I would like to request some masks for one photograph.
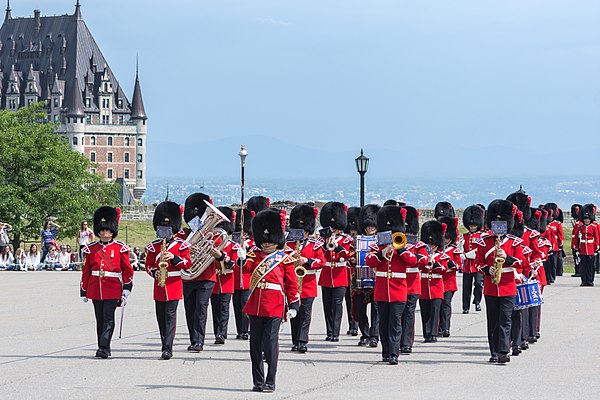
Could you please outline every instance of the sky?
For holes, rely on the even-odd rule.
[[[130,0],[81,1],[83,18],[129,97],[133,90],[137,53],[144,100],[148,117],[148,176],[231,176],[239,173],[239,144],[248,146],[248,174],[278,176],[327,173],[338,177],[356,176],[354,160],[362,148],[371,159],[369,175],[386,177],[405,174],[429,178],[451,173],[461,177],[522,175],[543,176],[577,174],[598,175],[598,163],[581,154],[600,149],[597,139],[600,132],[600,1],[534,1],[512,0],[499,1],[303,0],[184,0],[175,2]],[[36,7],[45,15],[73,13],[75,0],[12,0],[12,16],[32,16]]]

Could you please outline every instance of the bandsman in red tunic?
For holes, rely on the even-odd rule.
[[[296,351],[300,353],[306,353],[308,350],[307,345],[309,341],[309,333],[312,315],[312,308],[314,300],[317,296],[317,273],[322,267],[325,261],[323,247],[324,242],[319,238],[311,237],[314,235],[318,210],[315,208],[305,204],[299,204],[292,209],[290,216],[289,225],[291,229],[302,229],[304,233],[304,241],[296,243],[292,242],[288,242],[295,260],[295,267],[302,267],[306,271],[304,277],[297,277],[297,282],[301,283],[299,289],[301,296],[300,306],[297,317],[290,320],[292,341],[293,346],[291,351]],[[296,245],[299,251],[299,258],[296,252]]]
[[[348,261],[349,267],[347,270],[349,285],[344,297],[346,308],[348,323],[347,335],[356,336],[358,335],[358,313],[356,307],[357,305],[354,297],[356,293],[355,288],[356,282],[354,272],[354,268],[356,264],[356,253],[354,247],[358,233],[359,235],[358,220],[361,209],[361,207],[348,207],[347,214],[347,225],[343,232],[352,239],[352,244]]]
[[[358,343],[359,346],[364,346],[377,347],[379,340],[379,327],[378,308],[377,301],[373,299],[373,288],[360,288],[356,287],[353,292],[353,303],[356,310],[358,325],[361,332],[361,337]],[[360,235],[367,235],[372,236],[377,234],[377,215],[381,207],[375,204],[363,206],[360,210],[358,218],[358,228]],[[367,308],[370,303],[371,318],[370,325],[367,313]],[[358,284],[358,276],[356,276],[356,281]]]
[[[166,360],[170,359],[173,354],[173,345],[176,329],[176,322],[178,302],[182,299],[183,287],[181,271],[188,269],[191,265],[189,250],[189,243],[178,237],[172,235],[173,232],[178,232],[181,228],[182,219],[180,205],[170,201],[164,201],[156,207],[153,218],[153,226],[156,231],[167,228],[164,237],[170,230],[171,236],[157,239],[146,246],[147,253],[146,258],[146,271],[154,280],[153,296],[155,303],[155,309],[160,335],[162,347],[161,357]],[[161,270],[161,263],[166,263],[166,269]]]
[[[478,242],[476,264],[478,268],[484,274],[484,294],[486,302],[486,311],[489,347],[491,355],[490,362],[505,363],[510,361],[509,352],[510,348],[511,316],[514,308],[516,292],[515,269],[520,267],[524,257],[522,253],[521,239],[509,234],[495,236],[490,232],[483,234]],[[509,233],[514,225],[514,218],[517,212],[517,207],[508,200],[493,200],[488,207],[486,214],[486,227],[492,227],[492,221],[506,221]],[[500,280],[497,284],[493,282],[491,277],[496,273],[496,268],[500,268],[496,262],[497,258],[503,260]]]
[[[372,253],[366,256],[366,264],[376,270],[375,276],[374,299],[377,303],[379,314],[379,331],[382,348],[382,361],[387,362],[391,365],[397,365],[402,332],[402,323],[401,318],[406,303],[407,293],[406,269],[416,266],[417,258],[413,253],[405,248],[396,249],[391,245],[375,245]],[[377,213],[377,232],[391,231],[392,233],[405,232],[405,222],[407,211],[399,206],[384,206]]]
[[[579,259],[575,255],[576,251],[574,247],[576,242],[575,242],[577,230],[579,225],[581,224],[579,215],[582,205],[578,204],[573,204],[571,207],[571,220],[573,228],[572,229],[571,247],[571,251],[574,262],[575,268],[575,272],[571,277],[581,277],[580,270]]]
[[[576,232],[575,241],[573,246],[576,251],[576,256],[580,259],[581,281],[581,286],[594,286],[594,258],[600,248],[600,230],[597,224],[593,223],[595,220],[595,215],[596,207],[592,204],[587,204],[582,207],[580,214],[581,223]]]
[[[544,234],[547,229],[547,219],[548,211],[541,208],[532,209],[532,217],[530,227],[540,232],[540,236],[538,240],[538,247],[540,254],[542,265],[532,266],[532,269],[538,268],[537,269],[535,277],[539,284],[542,294],[547,284],[547,282],[543,265],[552,249],[552,244],[544,236]],[[535,343],[540,337],[540,329],[542,305],[538,305],[530,308],[530,324],[528,342],[530,344]]]
[[[427,251],[427,244],[417,239],[419,231],[419,212],[415,207],[405,205],[401,207],[406,210],[406,228],[407,244],[405,248],[415,254],[417,261],[417,265],[406,268],[407,296],[407,300],[402,315],[402,334],[400,348],[400,354],[411,354],[414,341],[415,317],[416,306],[421,292],[421,283],[420,272],[421,268],[425,267],[429,260],[429,255]]]
[[[423,335],[426,343],[432,343],[437,341],[439,317],[442,301],[444,297],[444,292],[443,273],[449,268],[448,264],[450,257],[444,253],[444,237],[447,226],[436,220],[425,222],[421,228],[421,241],[427,244],[429,248],[428,253],[428,261],[425,265],[421,264],[421,294],[419,300],[423,330]]]
[[[285,226],[285,211],[279,212],[273,209],[267,209],[257,213],[252,222],[256,246],[248,252],[246,258],[241,251],[238,263],[252,273],[250,286],[252,292],[243,310],[250,317],[250,354],[252,363],[253,391],[271,392],[275,390],[275,381],[277,369],[279,330],[283,316],[290,318],[296,317],[300,304],[300,296],[298,290],[293,257],[283,251],[285,244],[284,232]],[[266,377],[264,373],[263,354],[268,367]]]
[[[476,311],[481,311],[480,303],[482,298],[483,290],[483,275],[480,274],[475,266],[476,253],[477,247],[476,243],[479,239],[483,231],[484,219],[484,215],[485,211],[481,205],[476,204],[466,208],[463,213],[463,226],[469,231],[463,235],[462,246],[463,254],[462,258],[463,262],[463,278],[462,309],[463,314],[468,314],[470,310],[471,296],[473,296],[473,302]]]
[[[100,239],[84,247],[82,251],[85,255],[85,261],[82,270],[82,277],[80,285],[80,297],[85,302],[92,300],[95,312],[98,347],[96,357],[107,359],[111,354],[111,341],[115,326],[114,314],[117,306],[125,306],[127,299],[131,292],[133,284],[133,270],[130,264],[129,255],[130,248],[124,243],[114,240],[117,236],[121,209],[104,206],[97,209],[93,215],[94,234]]]
[[[554,210],[546,205],[541,205],[540,207],[547,211],[547,229],[543,234],[546,239],[551,243],[552,247],[547,259],[544,264],[545,272],[546,277],[548,285],[554,284],[556,273],[556,268],[558,245],[558,237],[556,225],[553,222],[557,215],[556,215]]]
[[[215,260],[216,275],[217,281],[213,288],[213,291],[210,299],[213,323],[213,329],[215,337],[215,344],[224,344],[227,338],[230,306],[232,296],[234,292],[234,266],[238,257],[237,252],[240,248],[239,244],[228,239],[227,243]],[[231,222],[223,221],[216,227],[224,230],[228,236],[232,234],[237,215],[230,207],[217,207]]]
[[[347,223],[347,208],[343,203],[335,202],[328,202],[322,207],[320,215],[320,223],[323,228],[320,233],[325,243],[324,253],[325,261],[318,283],[322,287],[323,303],[327,334],[325,341],[338,342],[343,311],[342,304],[346,291],[349,287],[348,262],[351,251],[352,239],[343,233]]]
[[[444,296],[440,311],[440,317],[438,331],[438,335],[445,337],[450,337],[450,331],[452,312],[452,300],[455,292],[458,290],[457,285],[456,274],[462,267],[461,257],[463,254],[462,250],[457,247],[457,243],[460,236],[458,229],[458,218],[448,217],[440,217],[439,221],[447,226],[444,237],[444,253],[450,258],[447,262],[448,268],[443,274]]]
[[[249,336],[249,320],[247,315],[242,311],[250,295],[250,273],[246,272],[236,263],[234,266],[234,283],[233,306],[237,332],[236,339],[248,340]],[[243,227],[241,226],[242,218],[236,218],[235,233],[240,236],[244,246],[243,250],[246,251],[254,247],[254,243],[252,229],[252,222],[255,212],[248,209],[244,209]],[[242,210],[238,209],[235,214],[242,216]]]

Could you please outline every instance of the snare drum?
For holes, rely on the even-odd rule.
[[[355,270],[356,270],[356,287],[359,289],[363,289],[374,288],[375,278],[375,274],[372,268],[365,266],[357,266]]]
[[[531,280],[524,283],[517,285],[517,294],[515,302],[515,309],[519,310],[540,305],[543,303],[543,298],[539,289],[539,284],[537,280]]]

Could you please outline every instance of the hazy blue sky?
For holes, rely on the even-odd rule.
[[[520,157],[531,156],[544,167],[526,166],[528,174],[580,173],[597,174],[597,165],[570,154],[583,148],[596,148],[600,128],[600,1],[505,0],[501,1],[398,1],[228,0],[200,1],[82,0],[82,15],[124,88],[131,95],[135,70],[135,54],[139,51],[141,84],[149,120],[149,145],[161,145],[150,152],[148,175],[166,175],[161,167],[171,161],[152,157],[199,154],[221,154],[225,164],[236,164],[239,143],[244,140],[254,156],[257,175],[270,169],[265,160],[267,150],[293,149],[292,159],[310,160],[313,169],[337,170],[339,176],[355,174],[353,160],[363,146],[371,159],[371,175],[397,169],[397,163],[426,164],[424,157],[449,154],[457,159],[440,161],[437,170],[448,174],[446,165],[468,177],[470,164],[476,170],[492,166],[509,155],[510,173],[517,174],[526,162]],[[42,15],[73,13],[75,0],[12,0],[13,16],[32,16],[34,8],[41,8]],[[188,175],[222,175],[200,160],[198,170]],[[563,166],[548,161],[559,153]],[[280,139],[270,149],[266,136]],[[177,142],[168,154],[163,150],[170,142]],[[258,161],[255,143],[262,143]],[[424,177],[436,171],[422,168]]]

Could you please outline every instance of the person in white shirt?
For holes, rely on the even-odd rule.
[[[83,256],[82,251],[83,247],[93,242],[95,237],[93,232],[88,226],[87,221],[82,221],[80,226],[79,237],[79,262],[83,262]]]
[[[3,246],[0,255],[0,270],[12,270],[14,267],[14,258],[9,246],[7,245],[8,246]]]
[[[19,247],[16,252],[14,261],[15,265],[15,270],[26,271],[26,267],[27,257],[25,252],[24,249],[23,249]]]
[[[58,255],[58,260],[61,268],[60,269],[64,271],[71,269],[74,269],[74,264],[71,263],[71,254],[67,251],[67,247],[64,244],[60,246],[60,252]]]
[[[44,263],[45,267],[44,268],[48,270],[60,270],[61,266],[59,262],[58,253],[55,246],[54,245],[50,245],[48,254],[46,256]]]
[[[30,271],[37,270],[41,270],[43,265],[41,263],[41,253],[39,252],[37,244],[32,244],[28,253],[27,254],[26,269]]]

